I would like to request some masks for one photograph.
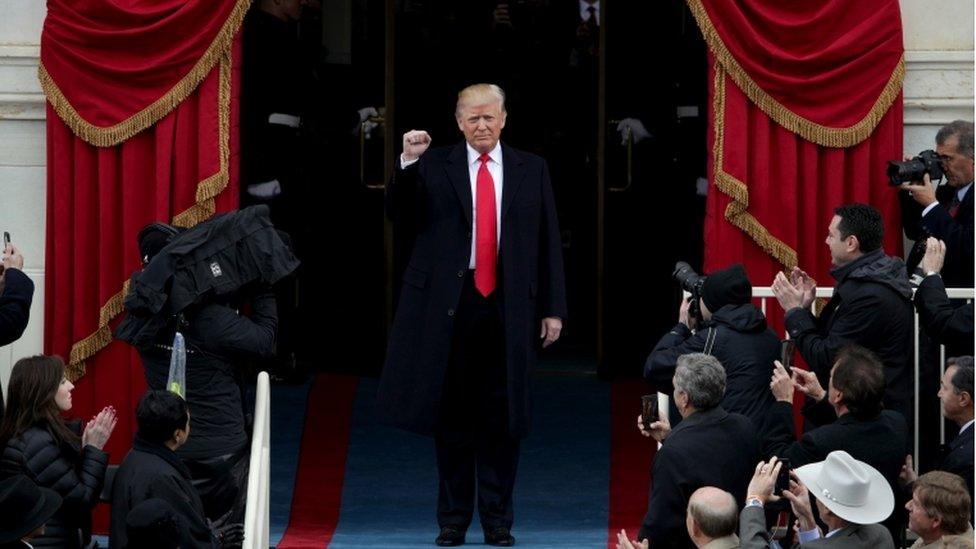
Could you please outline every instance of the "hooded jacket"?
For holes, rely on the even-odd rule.
[[[817,375],[822,385],[827,388],[830,371],[838,351],[847,344],[856,344],[867,348],[876,353],[884,366],[886,389],[884,404],[887,409],[898,411],[909,419],[912,400],[912,374],[911,365],[913,334],[912,292],[902,259],[886,256],[880,249],[864,255],[856,260],[830,272],[836,281],[833,296],[816,319],[809,310],[797,307],[787,312],[785,322],[788,331],[805,361]]]
[[[762,312],[751,303],[735,305],[725,305],[713,313],[711,319],[693,334],[686,325],[679,323],[668,333],[662,337],[646,360],[644,371],[644,378],[659,391],[669,393],[673,390],[672,381],[678,357],[688,353],[702,352],[712,355],[720,361],[726,372],[726,391],[721,405],[726,411],[742,414],[749,418],[757,428],[762,424],[762,418],[774,401],[768,386],[774,360],[779,358],[780,341],[767,326],[766,319]]]

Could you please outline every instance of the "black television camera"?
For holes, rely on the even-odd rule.
[[[682,289],[691,294],[691,300],[689,308],[689,313],[697,319],[699,326],[703,321],[700,305],[701,290],[706,277],[700,275],[686,262],[678,261],[675,266],[672,276]]]
[[[937,153],[931,150],[925,150],[910,160],[902,162],[894,161],[889,161],[887,171],[890,186],[900,186],[903,182],[910,181],[917,181],[922,180],[924,174],[928,173],[931,180],[938,180],[943,178],[943,170],[941,158]]]

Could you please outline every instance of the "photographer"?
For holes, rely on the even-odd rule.
[[[939,129],[936,138],[936,152],[947,183],[934,188],[930,180],[929,169],[918,179],[902,183],[900,195],[904,228],[907,237],[916,241],[923,241],[928,235],[946,242],[946,261],[942,275],[947,287],[972,287],[974,282],[973,260],[974,242],[973,234],[974,222],[972,185],[974,178],[974,126],[972,122],[957,120]],[[916,246],[908,258],[908,266],[918,265],[924,250],[923,246]],[[923,159],[925,152],[917,158]]]
[[[250,311],[248,315],[240,314],[236,307],[211,297],[185,310],[178,328],[186,340],[186,400],[191,412],[190,426],[193,437],[176,451],[190,472],[193,485],[201,497],[207,519],[232,523],[243,522],[244,503],[249,451],[238,371],[245,360],[268,357],[273,353],[277,323],[277,313],[274,294],[263,286],[245,292],[240,297],[247,300]],[[176,321],[170,321],[153,340],[137,347],[144,366],[147,383],[152,390],[164,390],[169,372]],[[147,270],[151,261],[179,232],[174,228],[158,222],[144,228],[138,235],[139,250]],[[232,277],[229,269],[223,276]]]
[[[34,282],[22,271],[24,259],[19,250],[11,244],[7,244],[2,257],[2,268],[0,268],[0,346],[7,345],[19,339],[25,330],[29,320],[29,315],[34,289]],[[0,418],[3,418],[3,393],[0,389]]]
[[[742,266],[737,264],[705,277],[700,289],[701,295],[697,302],[702,321],[699,327],[697,318],[688,311],[696,304],[696,296],[683,300],[680,306],[678,322],[671,331],[661,338],[647,359],[643,376],[660,392],[671,393],[671,383],[678,357],[689,353],[702,352],[716,357],[724,365],[727,376],[725,394],[721,406],[728,411],[743,414],[758,428],[766,412],[773,403],[773,399],[767,388],[773,362],[779,358],[780,342],[776,335],[768,328],[764,314],[751,303],[752,287]]]

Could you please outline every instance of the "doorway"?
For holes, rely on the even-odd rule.
[[[305,262],[297,284],[298,308],[294,324],[298,359],[330,370],[372,375],[380,370],[401,271],[409,253],[410,239],[384,219],[382,190],[394,167],[404,131],[427,129],[435,146],[455,144],[460,138],[453,115],[457,91],[474,82],[493,82],[505,89],[508,115],[503,141],[546,158],[551,172],[562,234],[570,315],[561,341],[547,353],[594,366],[603,378],[636,377],[656,340],[669,330],[676,317],[678,290],[669,277],[677,259],[701,268],[704,197],[697,192],[706,170],[706,46],[684,1],[655,2],[536,0],[322,0],[321,5],[307,7],[298,26],[306,69],[315,76],[314,95],[306,106],[309,131],[300,144],[300,220],[304,227],[295,252]],[[359,350],[356,360],[338,365],[329,361],[339,347]],[[624,119],[630,128],[636,119],[649,135],[616,129]]]

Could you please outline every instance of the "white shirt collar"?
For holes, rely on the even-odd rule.
[[[964,198],[968,190],[972,187],[973,183],[971,181],[971,183],[963,187],[957,191],[957,198],[961,203]]]
[[[491,160],[501,166],[502,164],[502,154],[501,143],[499,140],[493,149],[488,154]],[[479,162],[481,154],[468,143],[466,143],[467,157],[469,165]]]
[[[959,432],[961,433],[971,426],[972,426],[975,420],[971,420],[965,424],[960,428]]]
[[[599,25],[599,16],[600,4],[599,0],[598,0],[592,4],[589,3],[584,0],[579,0],[580,15],[582,20],[588,19],[589,15],[588,9],[592,6],[595,10],[594,16],[598,25]]]

